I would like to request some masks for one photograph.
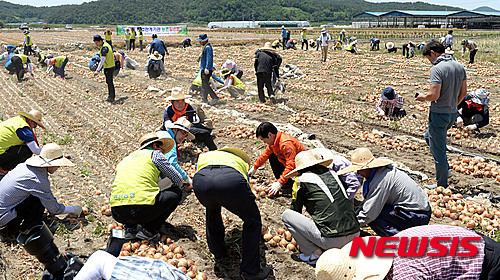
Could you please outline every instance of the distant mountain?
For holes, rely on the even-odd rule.
[[[383,3],[374,3],[361,0],[103,0],[88,2],[78,5],[68,5],[45,7],[37,7],[13,4],[0,0],[0,20],[7,22],[26,22],[43,21],[49,23],[80,24],[162,24],[183,22],[206,23],[212,21],[241,20],[308,20],[312,22],[333,22],[350,21],[353,15],[366,11],[417,10],[463,10],[457,7],[434,5],[422,2],[408,3],[399,3],[395,2]]]
[[[474,11],[489,12],[500,12],[500,11],[492,8],[488,6],[482,6],[480,7],[479,7],[473,10]]]

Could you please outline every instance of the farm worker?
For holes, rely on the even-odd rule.
[[[190,93],[198,92],[202,92],[203,90],[202,86],[201,73],[201,69],[200,69],[197,74],[191,85],[190,89]],[[221,84],[224,84],[224,81],[214,74],[212,72],[212,77],[210,78],[210,82],[213,89],[217,89],[217,86],[214,81],[216,81]],[[214,70],[216,70],[216,66],[214,64]]]
[[[406,110],[402,109],[404,102],[403,97],[397,93],[394,89],[390,87],[386,87],[382,92],[381,97],[376,105],[376,109],[381,117],[385,116],[391,119],[396,118],[401,118],[406,116]]]
[[[23,66],[23,64],[26,64],[27,68],[29,71],[32,77],[34,77],[33,71],[33,67],[30,59],[28,56],[21,54],[14,54],[10,60],[10,61],[6,63],[6,69],[9,70],[9,73],[16,73],[17,79],[18,77],[18,82],[22,82],[23,78],[24,78],[24,74],[26,71]]]
[[[34,154],[39,155],[41,150],[34,132],[34,129],[39,126],[43,129],[45,129],[44,125],[41,123],[42,117],[42,113],[37,110],[32,110],[28,113],[21,111],[18,112],[19,116],[7,119],[6,121],[0,123],[0,169],[6,171],[15,168],[18,164],[23,162],[29,158]]]
[[[208,95],[211,95],[212,100],[208,105],[214,105],[219,103],[220,99],[215,93],[213,89],[210,86],[209,80],[212,75],[214,62],[213,61],[213,49],[210,43],[208,43],[209,37],[205,34],[200,34],[196,40],[199,41],[202,47],[202,51],[198,58],[200,65],[202,85],[202,102],[208,103]]]
[[[127,69],[135,70],[139,69],[139,65],[136,61],[131,58],[126,54],[123,52],[119,52],[120,56],[120,64],[122,68]]]
[[[141,53],[143,50],[143,34],[142,27],[138,27],[138,31],[137,40],[139,40],[140,48]]]
[[[286,36],[286,42],[288,42],[291,38],[291,33],[289,29],[286,30],[286,34],[287,38]]]
[[[442,43],[445,47],[446,48],[444,49],[449,48],[452,50],[453,42],[453,30],[449,30],[447,35],[445,37]]]
[[[306,28],[303,28],[301,32],[301,40],[302,44],[301,47],[302,51],[304,48],[304,44],[305,46],[307,51],[308,49],[308,42],[306,36]]]
[[[115,96],[115,90],[113,80],[113,74],[115,67],[115,61],[112,48],[108,43],[103,41],[103,38],[99,35],[95,35],[93,38],[94,43],[100,48],[99,54],[100,56],[100,61],[98,66],[95,72],[94,71],[94,76],[97,76],[102,69],[104,69],[104,74],[106,78],[106,83],[108,87],[108,95],[107,102],[114,102]]]
[[[309,39],[308,41],[309,47],[314,48],[316,48],[317,45],[314,39]]]
[[[149,56],[145,66],[145,72],[146,70],[145,77],[149,76],[149,78],[154,79],[155,79],[161,75],[163,75],[166,79],[167,77],[162,59],[162,55],[156,51],[151,55]]]
[[[55,74],[55,76],[59,75],[63,80],[65,77],[65,67],[68,62],[68,57],[66,56],[58,56],[58,57],[50,59],[48,65],[47,63],[48,70],[47,68],[46,74],[48,74],[52,69]]]
[[[296,46],[296,41],[292,39],[289,39],[286,46],[286,49],[292,49],[296,50],[297,49]]]
[[[268,159],[275,177],[277,181],[267,186],[266,191],[271,195],[276,195],[283,186],[290,187],[294,184],[294,180],[284,176],[291,172],[295,167],[295,156],[299,153],[306,150],[302,144],[296,139],[290,135],[284,132],[278,131],[276,127],[270,122],[263,122],[257,127],[256,134],[257,138],[267,144],[267,148],[263,151],[253,166],[248,173],[249,178],[250,177],[254,176],[257,171]]]
[[[154,53],[156,50],[162,57],[161,59],[163,63],[164,61],[165,55],[169,55],[169,53],[165,44],[163,40],[159,39],[158,38],[156,34],[153,34],[152,37],[153,40],[151,44],[150,43],[149,53],[150,55]]]
[[[260,51],[256,54],[255,58],[254,67],[257,79],[258,97],[259,95],[260,102],[265,103],[266,99],[264,93],[264,85],[267,89],[268,95],[271,101],[271,103],[275,103],[275,98],[273,89],[272,84],[272,76],[277,66],[277,58],[273,52],[275,51],[272,47],[270,42],[266,42],[264,46],[260,48]]]
[[[420,186],[405,173],[392,165],[393,161],[388,159],[374,158],[370,150],[366,148],[359,148],[354,150],[351,156],[351,165],[341,170],[336,174],[341,175],[354,171],[366,179],[363,185],[363,195],[364,199],[356,212],[358,221],[361,227],[369,226],[380,236],[392,236],[405,229],[415,226],[428,224],[431,216],[431,211],[429,199]]]
[[[131,33],[129,28],[127,27],[125,31],[124,36],[126,44],[126,49],[127,51],[130,50],[130,39],[132,34]]]
[[[216,93],[220,93],[223,90],[228,90],[230,94],[233,98],[237,98],[245,94],[245,86],[238,77],[230,73],[232,71],[227,68],[223,68],[221,71],[221,74],[225,81],[223,87],[217,90]]]
[[[33,44],[30,33],[28,30],[25,30],[24,33],[25,37],[24,46],[24,55],[28,56],[33,54],[32,46]]]
[[[243,220],[242,245],[242,261],[240,267],[241,279],[266,279],[270,272],[270,267],[260,267],[260,253],[259,246],[262,225],[260,212],[255,202],[255,196],[250,189],[247,174],[250,160],[247,154],[238,148],[229,147],[200,154],[197,163],[197,171],[193,179],[193,189],[201,204],[206,207],[206,233],[209,250],[214,255],[216,263],[227,265],[228,259],[227,249],[224,241],[225,231],[221,213],[221,206],[233,213]]]
[[[190,140],[194,140],[195,136],[189,132],[191,124],[185,117],[180,117],[177,121],[173,123],[169,123],[165,130],[155,131],[159,138],[167,138],[174,139],[175,143],[173,148],[165,154],[165,155],[170,163],[179,173],[184,181],[188,183],[187,190],[190,190],[192,186],[192,180],[188,175],[181,167],[177,161],[179,157],[178,145],[179,145],[187,139]],[[171,183],[170,179],[166,178],[158,182],[161,189],[164,184],[170,185]]]
[[[346,33],[345,29],[342,29],[341,33],[339,35],[338,41],[339,41],[343,44],[347,44],[347,40]]]
[[[396,53],[397,51],[397,47],[394,46],[396,45],[392,42],[387,42],[385,45],[385,47],[388,51],[388,53],[392,53],[392,52]]]
[[[321,46],[322,54],[321,62],[326,62],[327,58],[328,50],[328,46],[329,42],[331,39],[330,35],[328,34],[326,29],[324,27],[321,31],[321,34],[319,38]]]
[[[13,45],[3,45],[2,48],[9,53],[15,52],[16,51],[16,47]]]
[[[358,52],[356,47],[358,42],[356,41],[358,40],[353,40],[355,41],[350,42],[348,46],[346,47],[346,51],[347,51],[354,54],[358,54]]]
[[[302,252],[299,256],[300,260],[314,265],[323,251],[333,248],[341,248],[360,234],[360,228],[351,202],[337,174],[328,167],[333,162],[332,158],[325,157],[316,149],[299,152],[295,158],[296,168],[287,174],[285,178],[297,177],[292,190],[292,200],[290,209],[285,210],[282,215],[283,222],[298,244]],[[312,219],[301,214],[304,206]]]
[[[371,52],[372,51],[381,49],[379,47],[380,43],[380,39],[378,38],[372,38],[370,41]]]
[[[9,54],[8,52],[3,52],[0,56],[0,62],[2,66],[6,66],[4,65],[6,64],[8,60]]]
[[[134,27],[131,28],[130,37],[130,50],[135,50],[135,42],[137,33],[136,32]]]
[[[337,275],[342,275],[342,279],[348,280],[363,279],[377,280],[390,279],[440,279],[444,280],[461,279],[500,279],[500,266],[498,260],[500,256],[500,244],[488,237],[471,230],[456,226],[434,224],[409,228],[399,233],[395,237],[421,238],[425,237],[431,240],[435,238],[446,239],[457,238],[461,240],[465,238],[477,238],[477,240],[468,240],[469,244],[478,250],[476,255],[468,257],[461,257],[460,255],[471,251],[460,246],[456,248],[451,241],[440,241],[439,249],[427,246],[423,256],[416,257],[400,256],[398,250],[394,249],[395,257],[384,256],[382,257],[375,255],[366,258],[359,249],[356,257],[349,257],[352,243],[347,244],[341,249],[331,249],[325,252],[319,259],[315,269],[316,279],[327,280],[339,279]],[[441,257],[429,256],[429,253],[435,254],[441,252],[455,252],[459,254],[447,254]],[[375,237],[363,237],[363,243],[367,244],[369,238]],[[396,244],[387,240],[386,244],[390,243],[402,247],[402,243]]]
[[[457,118],[457,125],[462,128],[464,125],[466,130],[472,131],[485,126],[485,125],[489,124],[489,99],[487,90],[483,88],[477,90],[472,92],[463,99],[459,104],[457,109],[462,111]]]
[[[109,28],[104,32],[105,37],[105,41],[112,47],[112,33]]]
[[[471,40],[463,39],[461,43],[462,47],[463,45],[462,53],[462,57],[463,57],[465,52],[468,51],[469,51],[469,58],[470,56],[469,64],[473,64],[475,56],[478,50],[478,46],[475,42]]]
[[[113,73],[113,77],[117,77],[120,71],[123,67],[123,65],[121,63],[122,55],[114,50],[113,51],[113,58],[115,62],[115,67]]]
[[[417,50],[421,52],[425,46],[425,42],[421,42],[421,43],[417,45]]]
[[[146,279],[157,280],[164,279],[187,280],[192,279],[182,272],[166,262],[147,257],[129,256],[120,256],[119,258],[103,250],[97,250],[89,257],[84,266],[80,269],[78,274],[72,279],[75,280],[102,279],[124,279],[132,277],[135,279]]]
[[[455,122],[457,115],[457,105],[463,100],[467,93],[467,75],[464,67],[450,56],[445,54],[445,46],[437,41],[433,40],[424,47],[422,54],[434,65],[430,72],[430,91],[426,94],[419,94],[415,97],[417,101],[431,101],[428,125],[428,129],[425,135],[425,140],[429,146],[435,162],[437,186],[448,187],[448,172],[449,167],[446,152],[446,148],[447,131]]]
[[[97,54],[93,56],[92,56],[89,63],[89,68],[91,71],[95,71],[97,68],[99,64],[100,60],[100,56],[101,55]]]
[[[287,39],[287,32],[284,26],[284,24],[281,28],[281,35],[282,41],[283,51],[285,48],[286,44],[288,40]]]
[[[221,71],[225,68],[229,69],[231,72],[231,74],[234,74],[238,79],[242,79],[241,78],[243,74],[243,72],[242,70],[238,68],[236,63],[228,59],[222,66],[221,69]]]
[[[410,58],[414,57],[415,53],[415,49],[416,45],[414,42],[410,41],[408,42],[403,44],[402,47],[403,52],[403,56],[406,56],[406,58]]]
[[[334,40],[333,43],[333,50],[342,50],[342,43],[340,41],[336,40]]]
[[[154,133],[148,133],[139,138],[140,148],[123,159],[116,167],[116,175],[112,187],[110,202],[112,217],[118,222],[124,224],[125,234],[125,239],[141,239],[154,240],[159,238],[160,227],[176,208],[182,197],[182,191],[178,188],[182,186],[182,177],[170,163],[165,155],[174,147],[174,140],[170,138],[162,138]],[[161,189],[158,184],[161,175],[162,180],[166,176],[171,180],[172,184],[169,188]]]
[[[203,116],[203,119],[198,115],[192,105],[186,102],[186,98],[192,97],[189,95],[185,95],[180,88],[174,88],[171,93],[172,94],[165,99],[171,103],[165,110],[163,116],[163,125],[162,129],[166,129],[176,122],[182,117],[186,117],[188,121],[193,124],[189,127],[189,132],[195,135],[195,141],[203,143],[211,150],[216,150],[217,147],[211,134],[212,130],[210,121]]]
[[[50,186],[49,174],[54,174],[61,166],[75,166],[72,162],[63,156],[62,148],[53,142],[44,146],[39,155],[30,158],[24,162],[19,164],[4,177],[0,182],[0,227],[14,234],[28,230],[37,225],[42,225],[42,217],[46,208],[50,214],[71,214],[80,215],[82,208],[80,205],[68,206],[59,203],[52,193]]]
[[[190,38],[185,38],[187,39],[184,39],[182,43],[183,49],[185,49],[189,47],[192,47],[191,40]]]
[[[47,66],[47,60],[49,60],[53,58],[53,55],[49,54],[48,55],[38,52],[37,51],[34,55],[37,59],[38,67],[42,67],[42,68]]]
[[[281,40],[277,39],[276,40],[272,42],[272,48],[275,49],[279,48],[281,46],[280,41]]]

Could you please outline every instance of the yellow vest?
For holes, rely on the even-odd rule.
[[[21,116],[17,116],[0,123],[0,154],[2,154],[9,148],[13,146],[21,145],[25,142],[19,138],[16,133],[16,130],[25,127],[29,127],[29,125],[25,118]]]
[[[28,58],[29,60],[28,56],[21,54],[17,54],[13,56],[15,56],[20,57],[23,64],[29,63],[28,62]]]
[[[131,34],[129,32],[125,31],[125,35],[123,36],[125,36],[125,40],[129,40],[131,36]]]
[[[231,153],[223,151],[211,151],[199,155],[197,166],[197,172],[205,167],[212,165],[221,165],[228,166],[233,168],[242,174],[248,182],[248,164],[239,157]]]
[[[306,32],[302,32],[302,39],[305,40],[306,38]]]
[[[111,41],[112,39],[112,34],[111,30],[110,32],[105,31],[104,36],[105,34],[105,40],[107,41]]]
[[[347,50],[349,51],[354,49],[354,45],[356,44],[352,43],[351,44],[350,43],[346,49]]]
[[[152,153],[155,151],[148,149],[142,149],[132,153],[120,162],[116,168],[116,176],[112,186],[112,190],[110,200],[110,207],[128,205],[152,205],[155,203],[155,199],[160,190],[158,184],[160,172],[152,161]]]
[[[143,34],[142,29],[140,32],[139,30],[138,39],[139,40],[143,40]]]
[[[26,36],[25,41],[27,46],[31,46],[33,44],[31,38],[30,34],[26,34]]]
[[[232,77],[234,82],[233,86],[234,86],[243,90],[245,90],[245,86],[244,85],[239,78],[232,74],[231,73],[231,77]]]
[[[130,39],[134,39],[135,41],[136,37],[136,32],[135,31],[131,31],[131,34]]]
[[[54,65],[54,66],[59,68],[65,60],[66,58],[66,56],[59,56],[55,58],[56,60],[55,64]]]
[[[199,72],[196,77],[195,80],[193,80],[192,84],[198,86],[202,86],[201,73],[202,72]],[[209,81],[212,81],[212,77],[210,77]]]
[[[108,52],[105,58],[105,62],[104,63],[103,68],[110,68],[115,66],[115,62],[112,47],[106,42],[104,40],[102,45],[101,45],[99,54],[102,60],[102,58],[101,51],[103,47],[108,47]]]

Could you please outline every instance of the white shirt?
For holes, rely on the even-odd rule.
[[[331,39],[330,35],[327,33],[322,33],[319,38],[321,42],[321,46],[328,46],[328,41],[332,40]]]

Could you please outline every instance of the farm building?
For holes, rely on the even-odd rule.
[[[211,22],[208,24],[208,28],[249,28],[270,27],[279,27],[283,26],[290,27],[310,27],[310,23],[307,21],[223,21],[219,22]]]
[[[356,28],[379,27],[412,28],[449,28],[480,29],[492,29],[500,27],[500,12],[459,11],[392,11],[388,12],[364,12],[353,16],[352,26]]]

